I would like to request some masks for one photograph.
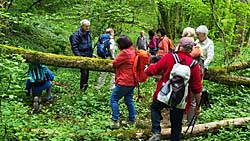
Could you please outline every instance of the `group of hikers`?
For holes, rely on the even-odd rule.
[[[151,121],[152,127],[151,129],[153,136],[148,140],[153,141],[161,140],[161,128],[160,123],[163,118],[161,114],[162,109],[166,108],[170,110],[171,135],[170,140],[177,141],[181,139],[182,133],[182,125],[183,115],[187,113],[187,121],[191,124],[193,116],[197,117],[200,111],[200,104],[202,92],[202,81],[204,74],[207,70],[209,65],[213,58],[214,54],[214,46],[213,41],[208,38],[208,29],[204,24],[195,29],[190,27],[188,27],[183,30],[182,37],[175,47],[172,42],[166,34],[165,29],[159,29],[155,32],[152,30],[148,31],[149,38],[146,37],[144,31],[140,31],[140,35],[137,39],[135,46],[130,38],[125,35],[120,35],[116,41],[114,39],[114,31],[111,27],[107,29],[105,35],[100,35],[97,44],[97,53],[100,54],[104,52],[106,54],[98,55],[102,58],[110,57],[112,60],[112,64],[115,69],[115,80],[113,76],[110,83],[111,84],[112,92],[110,96],[110,104],[112,113],[111,118],[111,128],[116,129],[120,127],[120,124],[128,124],[133,125],[136,121],[136,110],[133,98],[134,90],[137,85],[133,72],[133,66],[136,55],[136,48],[139,50],[144,50],[150,54],[151,64],[144,65],[144,73],[150,76],[160,75],[161,76],[157,81],[157,86],[153,96],[153,100],[150,106],[151,114]],[[92,46],[92,41],[89,20],[83,19],[85,20],[80,21],[80,28],[74,33],[69,38],[72,50],[75,56],[89,57],[93,57],[94,48]],[[34,100],[34,109],[39,110],[38,102],[42,91],[46,89],[48,101],[52,99],[51,92],[51,82],[54,78],[54,76],[50,70],[44,65],[37,65],[43,69],[47,83],[40,83],[40,86],[32,84],[33,79],[30,76],[26,84],[27,95],[29,95],[31,88]],[[80,91],[86,91],[88,87],[89,70],[85,69],[80,69]],[[124,101],[128,109],[128,116],[126,121],[120,121],[119,100],[124,97]],[[182,99],[176,103],[173,95],[178,96],[179,93],[182,93]],[[109,39],[109,43],[108,47],[105,47],[103,39],[106,35]],[[107,77],[105,73],[101,73],[98,83]],[[116,47],[115,42],[119,50],[117,57],[115,54]],[[30,72],[36,72],[30,65]],[[36,77],[40,73],[34,73]],[[99,85],[96,89],[102,89]],[[171,98],[167,95],[171,93]],[[106,48],[106,52],[102,50]],[[193,39],[197,37],[196,41]]]

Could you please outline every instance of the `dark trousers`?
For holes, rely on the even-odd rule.
[[[80,89],[85,89],[86,91],[88,82],[89,74],[89,70],[84,69],[80,69],[81,76],[80,77]]]
[[[181,139],[182,125],[183,114],[184,110],[183,109],[171,108],[170,111],[170,115],[171,131],[171,135],[170,140],[173,141],[179,141]],[[161,128],[160,123],[162,119],[161,110],[164,108],[168,108],[170,107],[161,102],[157,102],[153,101],[151,105],[151,116],[152,130],[151,128],[152,133],[161,133]]]

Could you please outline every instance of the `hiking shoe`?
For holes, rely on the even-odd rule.
[[[82,88],[79,89],[83,92],[85,92],[87,90],[88,86],[88,84],[83,84]]]
[[[39,109],[39,97],[37,96],[34,97],[34,101],[33,105],[34,111],[38,111]]]
[[[113,121],[112,119],[111,124],[111,128],[113,129],[117,129],[121,126],[120,125],[119,121]]]
[[[133,126],[135,125],[135,121],[122,121],[121,123],[122,125]]]
[[[161,141],[161,134],[157,133],[156,134],[152,134],[154,135],[148,140],[151,141]]]
[[[53,97],[51,96],[47,96],[47,100],[49,103],[53,102]]]

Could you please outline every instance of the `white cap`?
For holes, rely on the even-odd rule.
[[[202,33],[206,33],[204,34],[208,35],[208,30],[206,26],[204,25],[200,25],[196,30],[196,32]]]
[[[81,27],[83,25],[90,25],[90,21],[86,19],[85,19],[81,21],[80,22]]]

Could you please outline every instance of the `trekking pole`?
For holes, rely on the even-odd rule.
[[[198,117],[197,115],[194,115],[191,120],[191,121],[188,125],[188,127],[184,134],[185,134],[185,136],[188,131],[191,125],[193,124],[190,134],[192,134],[196,121]],[[200,108],[201,102],[199,102],[198,109]]]

